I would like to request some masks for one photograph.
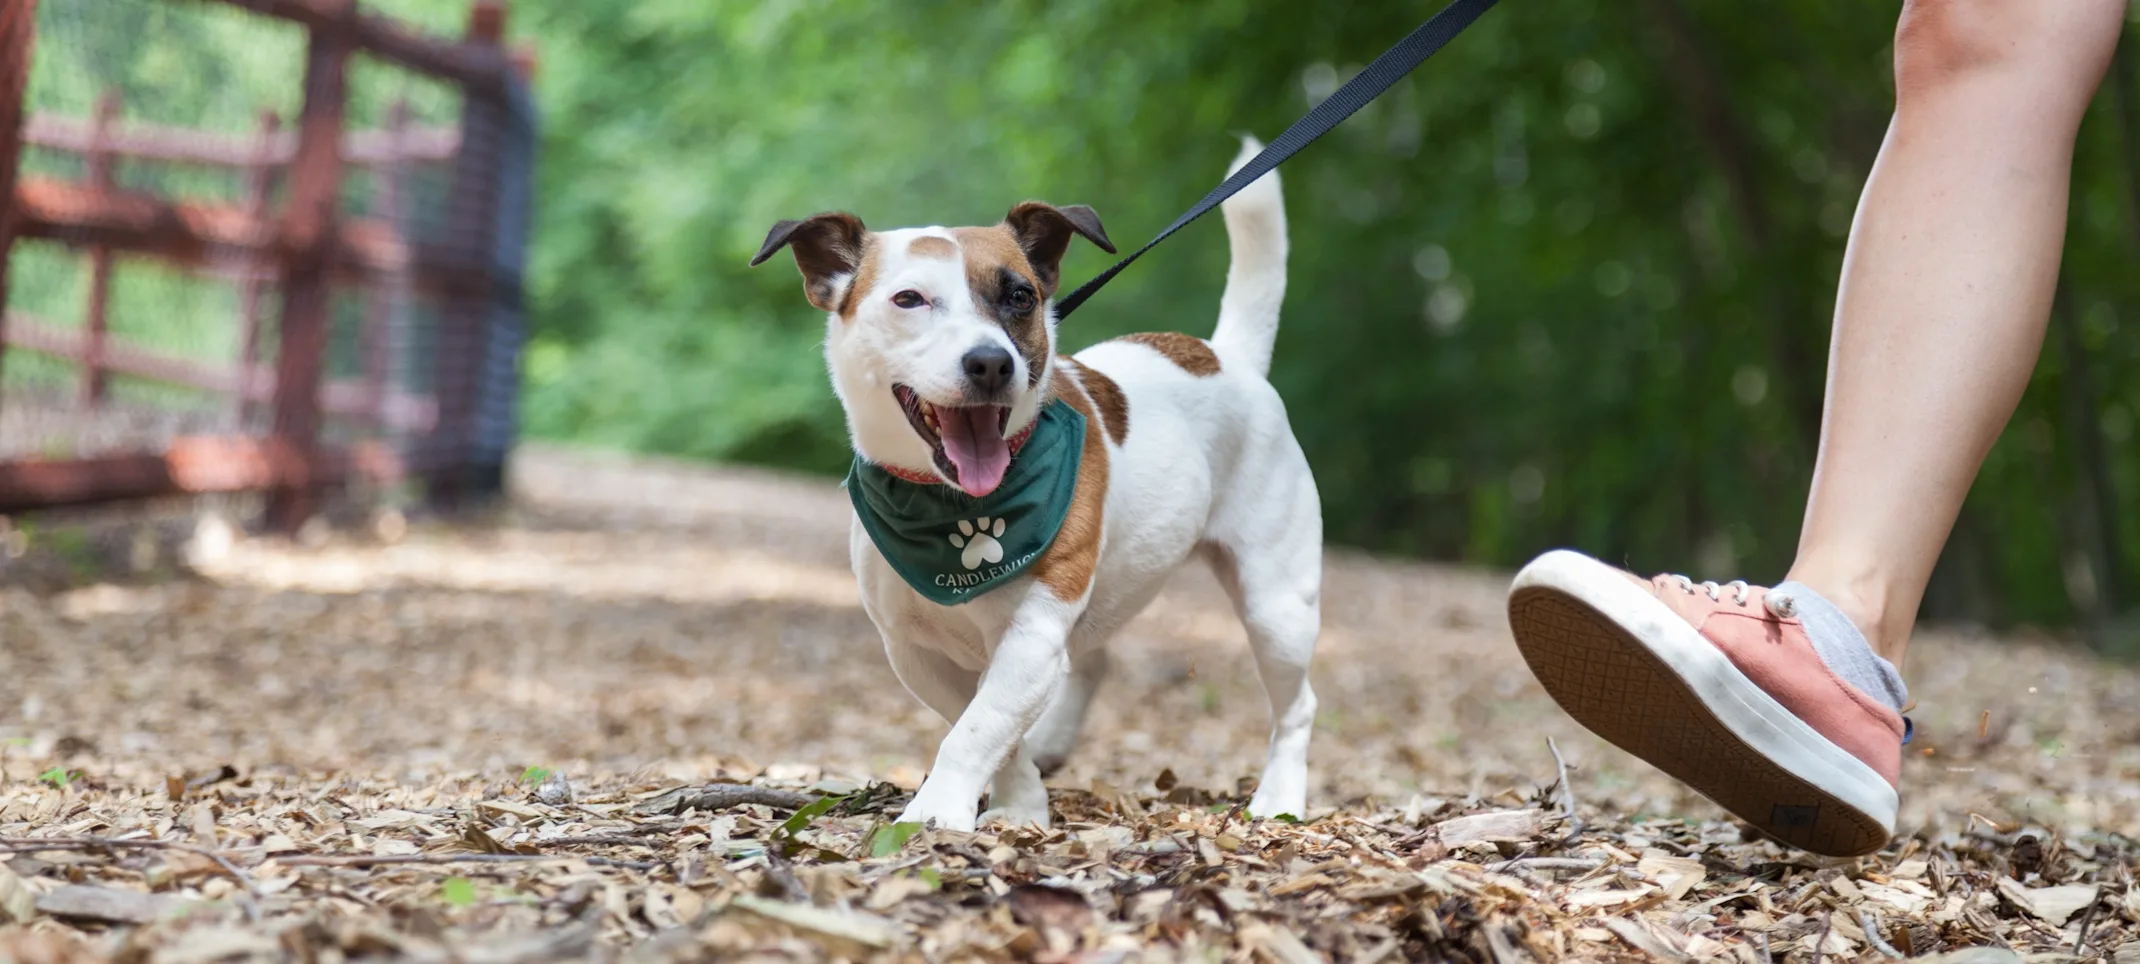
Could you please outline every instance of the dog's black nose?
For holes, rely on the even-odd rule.
[[[971,391],[978,395],[992,398],[998,394],[1010,383],[1015,371],[1015,362],[1011,353],[998,345],[989,344],[973,348],[962,358],[962,366]]]

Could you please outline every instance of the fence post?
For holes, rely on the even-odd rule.
[[[330,320],[330,262],[334,252],[342,167],[341,146],[347,63],[351,50],[355,0],[329,0],[330,19],[311,28],[296,147],[289,171],[289,191],[278,246],[282,261],[282,311],[274,404],[273,441],[280,454],[293,460],[294,475],[269,498],[266,522],[270,530],[293,534],[316,510],[319,495],[314,483],[320,415],[320,388]]]
[[[454,279],[441,313],[434,384],[437,414],[424,462],[428,477],[427,498],[437,508],[449,510],[464,504],[475,486],[471,450],[475,444],[490,311],[493,300],[492,244],[497,211],[498,171],[506,114],[503,93],[464,87],[464,104],[453,186],[444,227],[446,245],[454,251],[461,276]],[[478,0],[471,6],[465,42],[496,47],[502,43],[506,11],[502,0]]]
[[[26,109],[25,98],[34,30],[37,0],[0,0],[0,363],[4,363],[6,348],[6,309],[8,302],[8,268],[16,225],[16,179],[21,149],[21,131]]]
[[[411,286],[406,265],[394,267],[385,278],[369,278],[365,287],[365,315],[362,333],[366,391],[366,413],[379,435],[389,435],[386,408],[391,381],[391,362],[398,355],[395,333],[408,305]],[[405,223],[410,214],[408,192],[410,106],[405,98],[391,104],[386,119],[386,155],[373,173],[378,188],[375,213],[404,245],[413,248],[414,235]]]
[[[246,265],[246,276],[242,284],[240,305],[241,343],[238,381],[239,393],[235,402],[236,432],[248,433],[256,407],[252,399],[257,390],[259,357],[259,336],[265,297],[267,266],[264,259],[249,258]],[[264,221],[269,215],[276,170],[276,159],[280,118],[273,110],[261,112],[253,159],[247,170],[248,215]]]
[[[93,412],[102,406],[108,391],[108,376],[104,368],[108,341],[108,309],[114,254],[108,246],[95,245],[90,250],[91,268],[80,377],[80,407]],[[86,181],[91,189],[100,193],[112,193],[117,187],[111,129],[118,119],[123,107],[122,92],[114,86],[103,93],[94,106],[89,147],[85,159]]]

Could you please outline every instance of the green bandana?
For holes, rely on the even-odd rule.
[[[845,484],[856,512],[867,534],[897,573],[922,596],[942,605],[959,605],[1003,584],[1029,567],[1053,541],[1067,515],[1076,486],[1085,432],[1085,418],[1058,399],[1043,407],[1030,438],[1015,454],[1000,485],[988,495],[977,499],[950,485],[914,483],[894,476],[880,466],[857,457]]]

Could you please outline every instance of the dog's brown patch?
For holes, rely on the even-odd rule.
[[[882,246],[875,234],[865,234],[862,241],[861,252],[854,274],[845,287],[836,310],[844,321],[851,321],[860,301],[874,288],[879,267]]]
[[[1205,340],[1184,334],[1171,332],[1151,332],[1127,335],[1119,339],[1149,346],[1157,351],[1188,373],[1201,377],[1215,375],[1221,370],[1220,361],[1211,347]]]
[[[967,227],[952,229],[963,256],[965,271],[976,306],[985,314],[998,320],[1026,362],[1030,385],[1037,385],[1050,352],[1045,309],[1039,297],[1044,288],[1016,238],[1007,226],[999,225],[985,227]],[[1011,316],[1002,311],[1006,272],[1022,279],[1036,289],[1036,307],[1022,316]]]
[[[1116,382],[1103,373],[1079,363],[1075,359],[1065,356],[1058,359],[1058,366],[1070,366],[1078,381],[1097,409],[1109,435],[1118,446],[1124,442],[1129,428],[1129,411],[1127,399]]]
[[[1100,553],[1109,470],[1108,452],[1102,433],[1103,418],[1076,378],[1063,369],[1054,371],[1052,392],[1085,417],[1085,439],[1071,507],[1053,542],[1031,569],[1037,579],[1062,601],[1071,603],[1084,598],[1091,587]]]
[[[959,250],[956,244],[947,239],[935,236],[924,236],[913,239],[908,246],[908,253],[915,257],[947,260],[957,257]]]

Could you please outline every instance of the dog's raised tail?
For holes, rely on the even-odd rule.
[[[1215,330],[1210,341],[1231,361],[1248,364],[1260,375],[1268,375],[1285,290],[1288,243],[1285,213],[1279,175],[1273,169],[1221,204],[1231,247],[1231,261]],[[1242,151],[1228,168],[1231,175],[1264,149],[1261,142],[1244,134]]]

